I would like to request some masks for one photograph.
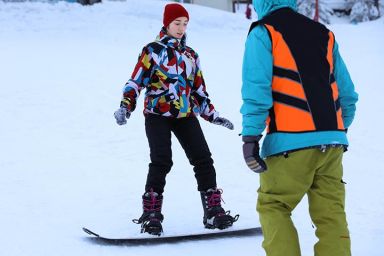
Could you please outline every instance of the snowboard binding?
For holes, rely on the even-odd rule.
[[[210,229],[214,229],[216,228],[222,230],[232,226],[234,222],[235,222],[238,220],[239,216],[239,214],[232,216],[230,215],[230,211],[226,211],[225,213],[220,212],[213,217],[209,219],[208,218],[203,220],[203,222],[205,226],[205,228]]]
[[[143,215],[138,219],[131,220],[137,224],[141,224],[141,233],[148,233],[148,234],[160,236],[163,231],[161,223],[163,219],[163,215],[160,213],[156,212],[153,212],[149,213],[143,213]]]
[[[138,219],[133,219],[132,221],[137,224],[141,224],[141,233],[148,233],[148,234],[160,236],[163,231],[162,226],[162,222],[164,218],[161,212],[163,196],[155,192],[151,189],[150,191],[144,193],[143,197],[142,195],[143,212],[142,216]]]
[[[234,215],[236,216],[231,216],[230,211],[226,211],[222,208],[221,204],[222,198],[221,199],[222,189],[210,189],[206,191],[201,191],[201,198],[204,210],[203,225],[204,223],[205,228],[210,229],[214,229],[216,228],[221,230],[232,226],[234,222],[238,220],[240,214]]]

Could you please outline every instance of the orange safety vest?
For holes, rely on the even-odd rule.
[[[280,132],[293,132],[291,133],[319,131],[345,130],[342,118],[342,111],[340,106],[338,88],[334,75],[333,59],[334,35],[324,26],[288,8],[283,8],[274,12],[263,19],[252,24],[250,31],[256,26],[260,24],[264,25],[268,32],[271,40],[273,60],[273,69],[272,88],[273,106],[270,110],[267,122],[267,133]]]

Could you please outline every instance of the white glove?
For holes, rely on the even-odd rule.
[[[131,114],[125,107],[121,107],[116,111],[114,112],[114,116],[118,125],[123,125],[127,123],[127,119],[129,119]]]
[[[235,129],[234,128],[234,126],[232,122],[225,118],[221,117],[217,117],[211,122],[214,124],[223,126],[231,130]]]

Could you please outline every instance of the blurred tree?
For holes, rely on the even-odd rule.
[[[348,0],[351,4],[352,7],[350,15],[350,20],[353,24],[354,23],[362,22],[376,19],[380,17],[379,4],[379,0]]]
[[[312,19],[328,24],[330,23],[330,16],[334,13],[332,9],[327,6],[323,1],[319,0],[298,0],[297,3],[298,8],[298,12]]]

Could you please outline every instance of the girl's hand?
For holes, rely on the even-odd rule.
[[[129,119],[130,115],[131,115],[129,111],[124,107],[120,107],[117,111],[114,112],[114,116],[118,125],[123,125],[127,123],[127,119]]]
[[[235,129],[234,128],[234,126],[232,122],[225,118],[221,117],[217,117],[211,122],[214,124],[223,126],[231,130]]]

